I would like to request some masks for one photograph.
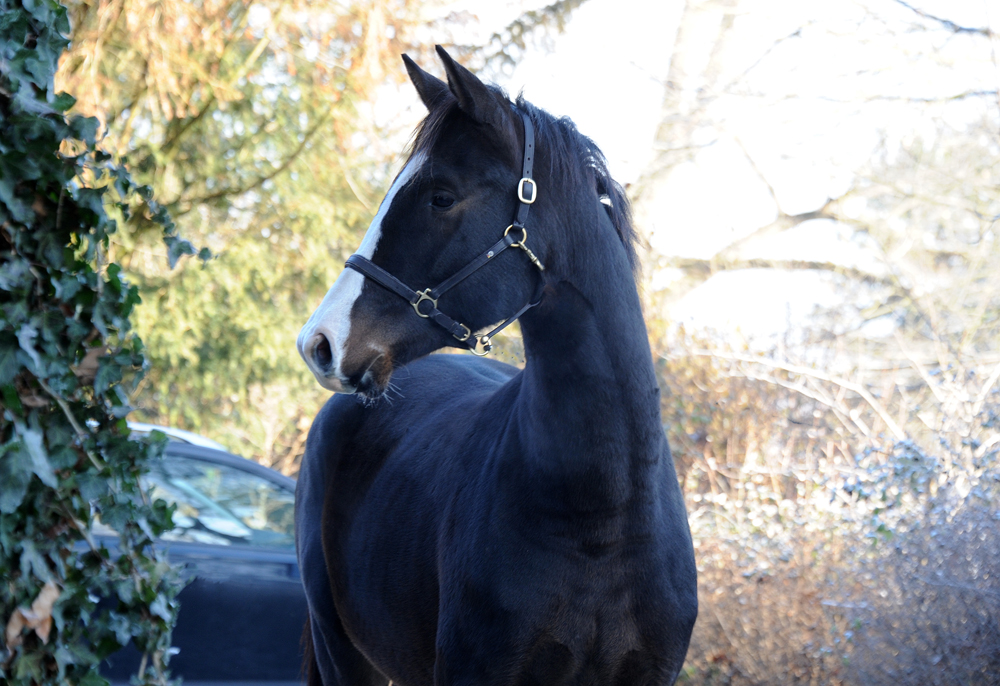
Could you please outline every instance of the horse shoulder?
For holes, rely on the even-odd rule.
[[[309,431],[296,486],[296,521],[305,524],[318,519],[322,511],[329,479],[344,452],[344,448],[352,439],[362,422],[363,407],[353,396],[335,395],[330,398],[317,415]]]

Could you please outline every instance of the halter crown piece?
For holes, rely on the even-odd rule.
[[[533,125],[525,113],[519,111],[524,125],[525,144],[523,154],[522,177],[518,183],[517,192],[519,204],[514,221],[504,232],[501,239],[453,275],[436,286],[422,291],[413,290],[401,281],[363,256],[355,254],[347,259],[345,266],[353,269],[408,301],[418,316],[429,319],[443,328],[475,354],[482,356],[488,354],[492,347],[491,340],[494,335],[509,325],[528,310],[539,303],[542,287],[541,279],[531,300],[496,328],[481,336],[473,336],[471,329],[440,311],[437,306],[438,298],[510,247],[520,248],[540,272],[545,269],[535,254],[526,246],[527,232],[525,227],[530,207],[537,197],[537,185],[531,176],[533,163],[534,145]],[[515,230],[519,236],[512,235]]]

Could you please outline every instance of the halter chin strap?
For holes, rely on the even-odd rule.
[[[438,299],[455,286],[489,262],[507,248],[520,248],[539,271],[544,271],[544,266],[533,252],[526,246],[527,232],[525,226],[531,205],[537,199],[537,185],[532,176],[534,149],[534,138],[533,125],[525,113],[519,112],[523,121],[525,141],[523,157],[522,175],[517,188],[519,204],[514,221],[505,231],[501,239],[453,275],[434,287],[419,291],[414,290],[392,275],[366,258],[356,254],[349,257],[345,266],[353,269],[408,301],[418,316],[429,319],[446,330],[476,355],[487,355],[492,347],[491,340],[493,336],[540,302],[543,283],[541,278],[530,301],[501,324],[484,335],[474,336],[470,328],[440,311],[437,306]]]

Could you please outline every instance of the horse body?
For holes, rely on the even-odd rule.
[[[300,563],[310,605],[312,641],[319,673],[325,686],[396,683],[402,686],[576,684],[583,685],[671,684],[681,668],[697,609],[693,554],[682,499],[660,420],[658,391],[626,243],[599,198],[599,185],[558,181],[558,150],[550,148],[561,124],[532,109],[540,127],[538,166],[548,168],[530,234],[546,267],[541,303],[521,317],[527,361],[524,370],[483,359],[450,355],[419,356],[443,343],[439,333],[368,281],[350,304],[350,331],[324,332],[317,351],[301,341],[316,341],[316,325],[300,338],[300,348],[321,382],[378,396],[393,382],[392,401],[367,402],[355,395],[334,395],[313,423],[299,480],[296,519]],[[517,155],[506,167],[477,167],[470,148],[486,159],[504,159],[504,135],[515,150],[523,141],[490,106],[497,96],[442,53],[452,88],[411,67],[411,76],[429,109],[451,108],[437,118],[438,135],[415,153],[430,172],[405,171],[388,195],[397,199],[380,210],[382,237],[370,258],[412,281],[435,281],[406,267],[421,260],[444,275],[501,229],[510,213],[510,174],[517,175]],[[505,268],[501,287],[485,274],[473,275],[449,304],[477,329],[504,318],[536,288],[519,254],[498,256]],[[436,246],[407,250],[397,240],[414,220],[415,201],[429,196],[435,211],[424,230],[441,237]],[[454,198],[441,212],[436,191],[443,183]],[[494,137],[486,144],[478,143],[487,120]],[[625,204],[619,188],[611,201]],[[364,310],[378,315],[363,322]]]

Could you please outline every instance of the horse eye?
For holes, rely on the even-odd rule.
[[[433,194],[431,201],[431,205],[436,208],[442,209],[446,209],[454,204],[454,198],[443,194]]]

